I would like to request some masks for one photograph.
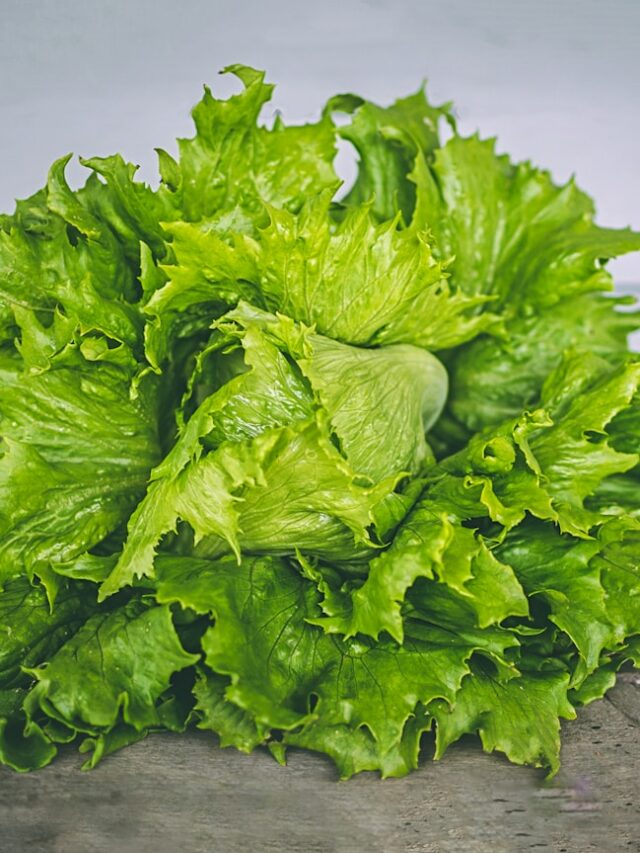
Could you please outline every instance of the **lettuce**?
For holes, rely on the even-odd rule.
[[[193,112],[196,135],[179,141],[177,158],[159,149],[160,185],[145,186],[120,156],[81,160],[90,173],[84,186],[72,190],[65,178],[66,157],[53,164],[45,187],[0,220],[0,761],[21,772],[45,766],[64,743],[76,742],[89,767],[153,731],[199,727],[247,753],[264,744],[281,763],[291,747],[328,754],[343,779],[366,769],[397,777],[417,767],[424,734],[435,738],[435,759],[464,734],[479,733],[484,749],[557,772],[561,721],[608,691],[620,666],[640,660],[640,362],[626,344],[639,319],[625,299],[613,297],[607,259],[640,248],[640,234],[596,226],[592,202],[573,182],[557,187],[548,173],[497,153],[495,141],[459,135],[449,105],[432,106],[422,90],[383,108],[349,93],[331,98],[317,122],[299,126],[259,123],[273,89],[259,70],[233,65],[242,90],[225,101],[206,91]],[[358,155],[358,178],[345,195],[333,167],[338,136],[352,144]]]

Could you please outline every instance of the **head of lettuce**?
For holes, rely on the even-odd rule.
[[[206,91],[193,112],[196,136],[178,141],[177,156],[159,150],[159,188],[135,181],[135,168],[118,156],[82,160],[89,177],[79,190],[67,185],[64,158],[52,165],[45,187],[0,220],[0,761],[19,771],[39,768],[53,760],[60,744],[76,740],[89,765],[156,730],[199,726],[245,752],[265,744],[280,762],[291,745],[329,754],[343,778],[365,769],[399,777],[417,766],[423,733],[434,733],[436,758],[464,733],[479,732],[485,750],[499,750],[515,762],[558,769],[559,720],[606,692],[621,664],[640,662],[640,361],[628,351],[627,336],[639,321],[611,291],[606,259],[640,248],[640,234],[596,226],[592,202],[573,182],[557,187],[547,173],[497,153],[494,140],[460,136],[448,106],[432,106],[422,90],[385,108],[348,94],[330,99],[317,123],[290,126],[258,120],[273,90],[260,71],[233,65],[241,91],[225,101]],[[333,168],[338,136],[357,150],[357,179],[345,194]]]

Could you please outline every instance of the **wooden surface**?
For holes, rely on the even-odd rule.
[[[640,851],[640,673],[625,673],[607,699],[583,709],[578,720],[564,726],[562,771],[550,784],[541,771],[513,766],[499,756],[482,754],[473,738],[452,748],[440,763],[425,760],[420,770],[405,779],[381,781],[370,773],[340,784],[330,763],[322,757],[303,753],[292,754],[287,768],[280,768],[265,751],[249,756],[215,747],[215,738],[197,732],[185,736],[157,735],[112,756],[90,773],[79,772],[80,756],[69,750],[46,770],[22,776],[0,768],[0,852],[5,853],[190,853],[273,851],[277,853],[468,853],[526,851],[568,853]]]

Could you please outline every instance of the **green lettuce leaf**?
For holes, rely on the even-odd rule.
[[[475,672],[464,680],[453,710],[435,702],[430,709],[436,720],[436,759],[441,758],[447,748],[465,734],[478,732],[486,752],[501,751],[514,763],[549,767],[551,775],[559,768],[560,736],[560,718],[574,719],[575,712],[567,697],[567,677],[563,675],[526,675],[503,682],[480,672]]]
[[[593,353],[614,363],[626,354],[628,336],[638,325],[637,314],[614,309],[628,302],[627,298],[616,299],[592,294],[586,294],[564,300],[561,307],[553,306],[539,312],[527,313],[510,321],[508,337],[503,338],[483,336],[457,352],[450,364],[451,394],[451,412],[467,429],[475,431],[518,415],[523,408],[538,405],[542,385],[548,374],[560,364],[565,350],[581,351],[588,359]]]
[[[247,443],[227,443],[185,469],[174,479],[158,480],[132,516],[127,543],[119,562],[101,588],[102,599],[143,575],[153,576],[153,558],[161,538],[175,529],[179,520],[187,522],[194,531],[197,555],[212,556],[229,551],[287,553],[299,548],[342,559],[352,559],[375,546],[369,528],[374,524],[374,508],[394,490],[398,477],[389,477],[372,486],[365,483],[348,465],[333,444],[322,418],[314,418],[291,426],[268,430]]]
[[[422,86],[416,93],[398,100],[388,107],[381,107],[356,95],[345,94],[335,96],[328,101],[325,110],[330,113],[334,112],[353,115],[351,122],[340,127],[339,133],[342,138],[352,143],[359,155],[357,180],[342,202],[346,206],[356,207],[372,200],[374,214],[379,221],[392,219],[399,209],[406,222],[410,221],[415,206],[416,188],[410,177],[417,151],[427,156],[439,146],[438,126],[442,118],[452,122],[449,103],[435,108],[427,100],[425,90]]]
[[[338,727],[338,736],[346,727],[356,730],[366,727],[377,743],[380,756],[398,748],[406,724],[419,702],[426,704],[438,696],[452,702],[475,646],[434,627],[422,630],[420,638],[407,640],[404,645],[343,640],[331,637],[306,621],[318,613],[316,589],[282,560],[259,557],[236,565],[230,560],[210,562],[208,568],[201,563],[190,573],[188,559],[175,558],[173,563],[158,564],[159,596],[164,600],[175,598],[188,605],[190,577],[196,581],[190,597],[200,611],[208,606],[215,616],[215,625],[206,632],[202,642],[208,667],[231,678],[224,697],[247,712],[260,724],[272,729],[296,730],[302,725],[307,747],[325,751],[327,727]],[[162,577],[167,568],[172,572],[171,580]]]
[[[42,373],[24,373],[16,359],[0,357],[0,568],[0,578],[45,570],[48,564],[71,560],[88,550],[125,522],[144,492],[150,470],[158,457],[158,446],[155,393],[151,387],[132,401],[126,374],[118,366],[87,362],[80,356],[80,364],[62,364]]]
[[[471,317],[470,310],[483,301],[465,296],[449,286],[444,265],[435,261],[427,232],[416,228],[400,229],[398,216],[380,224],[373,223],[368,203],[350,210],[338,225],[333,224],[329,215],[330,195],[326,193],[311,200],[296,217],[286,210],[270,209],[270,225],[261,231],[254,249],[260,291],[268,305],[316,327],[324,335],[355,345],[409,343],[431,349],[450,347],[465,342],[494,323],[490,316]]]
[[[241,230],[255,217],[260,200],[294,209],[301,206],[306,197],[338,183],[332,164],[335,154],[335,136],[332,122],[327,115],[316,124],[286,127],[279,118],[270,129],[257,124],[263,106],[271,97],[273,86],[264,82],[264,73],[242,65],[231,65],[223,71],[236,75],[243,85],[244,91],[225,100],[215,99],[208,87],[192,113],[196,128],[195,138],[178,140],[180,156],[177,164],[163,151],[161,165],[166,184],[177,196],[175,203],[186,222],[210,218],[220,227],[240,226]]]
[[[432,166],[413,173],[419,189],[415,220],[432,232],[437,258],[456,257],[451,272],[451,283],[469,295],[485,294],[494,298],[490,310],[502,314],[507,333],[500,337],[480,337],[454,354],[450,362],[452,383],[451,412],[471,431],[516,415],[522,408],[535,402],[547,373],[558,364],[565,349],[579,347],[615,359],[625,355],[628,335],[637,325],[637,316],[612,311],[614,303],[595,294],[613,289],[611,276],[603,265],[606,260],[640,248],[640,235],[629,230],[606,229],[595,225],[592,201],[572,183],[557,188],[548,174],[526,163],[513,165],[505,155],[496,155],[495,141],[455,136],[436,152]]]
[[[41,768],[49,764],[55,757],[57,753],[57,748],[39,728],[27,725],[25,726],[24,720],[7,718],[0,715],[0,762],[19,772],[24,772]]]
[[[601,583],[604,591],[607,615],[613,626],[616,644],[623,644],[628,637],[640,633],[640,523],[637,519],[622,516],[607,521],[598,531],[601,548],[592,560],[593,565],[599,569]]]
[[[244,343],[249,333],[258,334],[258,329],[287,356],[294,360],[303,376],[308,380],[317,402],[327,413],[334,434],[344,455],[356,471],[376,481],[390,474],[401,472],[417,474],[434,460],[424,436],[440,415],[446,399],[448,383],[445,369],[434,355],[411,345],[394,345],[373,349],[350,346],[318,334],[303,325],[295,324],[287,317],[270,315],[243,303],[215,324],[229,336],[238,336]],[[269,383],[278,388],[278,377],[271,377]]]
[[[215,732],[218,736],[221,748],[232,746],[248,754],[265,741],[269,731],[268,727],[257,722],[252,715],[227,699],[225,694],[229,684],[229,679],[207,670],[201,670],[194,689],[196,700],[195,711],[198,716],[198,728]]]
[[[601,582],[599,569],[591,561],[601,548],[596,540],[585,540],[559,534],[551,525],[530,521],[513,530],[498,549],[498,556],[511,565],[529,597],[541,597],[549,608],[549,619],[568,635],[576,646],[581,656],[581,665],[576,669],[574,680],[578,682],[597,667],[602,650],[615,644],[612,627],[607,610],[605,591]]]
[[[640,248],[640,235],[626,229],[619,230],[602,228],[593,223],[594,210],[592,202],[572,181],[561,187],[554,185],[549,174],[526,163],[514,165],[507,156],[495,154],[495,139],[482,140],[477,136],[465,138],[455,134],[444,146],[436,151],[433,164],[419,175],[416,218],[433,232],[441,258],[456,256],[453,279],[464,292],[491,294],[502,304],[508,302],[511,310],[527,305],[538,309],[557,304],[563,298],[587,292],[611,289],[611,278],[599,262]]]
[[[0,593],[0,691],[21,686],[29,682],[21,667],[33,667],[50,658],[82,625],[95,610],[96,606],[88,589],[68,586],[59,590],[53,610],[42,585],[33,586],[24,576],[7,582]]]
[[[542,393],[542,402],[548,409],[555,424],[531,441],[531,449],[547,482],[546,489],[551,495],[558,513],[562,530],[580,534],[588,531],[594,521],[593,515],[583,507],[585,498],[593,493],[605,477],[626,472],[638,462],[638,454],[622,453],[611,446],[607,438],[607,427],[616,415],[631,404],[640,381],[640,364],[632,363],[614,370],[602,369],[601,363],[595,359],[574,356],[565,360],[547,380]],[[575,477],[578,469],[581,476]]]
[[[474,315],[473,310],[486,299],[468,296],[449,285],[445,265],[435,261],[427,232],[416,228],[400,229],[398,217],[376,225],[368,204],[349,211],[338,225],[332,220],[330,191],[311,197],[298,214],[286,208],[268,207],[268,222],[252,238],[239,231],[222,236],[207,223],[177,223],[168,229],[174,236],[176,263],[162,267],[170,280],[151,298],[147,310],[157,315],[156,326],[166,325],[179,311],[205,305],[214,310],[217,302],[233,303],[241,297],[314,326],[322,335],[355,345],[407,343],[431,349],[441,349],[459,344],[496,325],[492,314]],[[160,352],[162,343],[153,343]]]
[[[198,656],[185,652],[180,643],[167,607],[146,607],[137,602],[132,602],[119,609],[94,615],[83,626],[45,665],[28,671],[38,681],[25,701],[29,715],[40,712],[70,728],[91,734],[97,729],[111,729],[120,719],[139,731],[160,724],[157,702],[169,687],[171,675],[197,662]]]
[[[376,639],[384,630],[401,643],[404,637],[403,603],[407,592],[419,578],[439,581],[474,613],[473,623],[482,628],[499,623],[510,616],[527,616],[528,608],[525,596],[511,568],[497,560],[485,543],[473,530],[457,524],[444,513],[439,514],[425,501],[420,501],[399,530],[390,548],[371,562],[366,580],[348,596],[333,594],[325,597],[322,607],[327,617],[317,621],[327,632],[354,636],[360,632]]]

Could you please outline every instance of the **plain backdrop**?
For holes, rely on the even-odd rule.
[[[340,91],[354,91],[384,104],[415,89],[426,76],[434,101],[454,99],[463,133],[480,129],[483,135],[498,135],[500,149],[549,168],[560,182],[576,172],[579,183],[596,198],[600,223],[640,228],[640,0],[328,0],[307,3],[297,0],[0,0],[0,210],[12,210],[15,197],[25,197],[42,185],[51,160],[70,151],[86,156],[119,152],[140,166],[143,179],[155,181],[155,145],[172,150],[175,136],[191,135],[190,107],[199,99],[204,81],[225,96],[234,89],[231,81],[216,75],[228,63],[241,62],[264,68],[279,88],[265,118],[277,108],[291,121],[316,117],[326,97]],[[618,260],[613,268],[620,283],[640,282],[640,256]],[[83,170],[75,165],[70,174],[77,180]]]

